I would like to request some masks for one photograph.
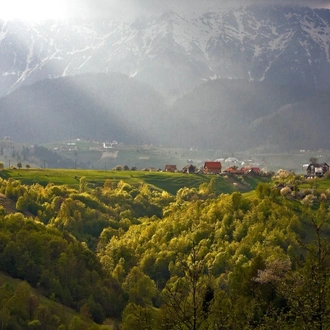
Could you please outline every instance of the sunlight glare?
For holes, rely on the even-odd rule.
[[[67,16],[67,8],[65,0],[55,0],[51,1],[39,0],[1,0],[0,13],[0,19],[5,20],[21,19],[29,21],[43,20],[52,19],[65,19]]]

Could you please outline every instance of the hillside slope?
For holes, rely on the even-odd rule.
[[[171,105],[157,92],[146,85],[120,74],[87,74],[76,76],[47,80],[20,88],[6,97],[0,100],[0,112],[2,119],[0,123],[1,134],[11,137],[14,141],[39,144],[80,138],[86,140],[115,141],[133,145],[147,144],[199,149],[214,149],[226,152],[232,152],[250,149],[257,149],[265,151],[289,151],[303,149],[327,149],[328,145],[324,135],[329,125],[328,113],[329,95],[327,90],[317,91],[302,87],[291,88],[263,83],[224,79],[207,82],[180,98]]]
[[[164,99],[156,92],[149,87],[120,74],[88,74],[84,75],[42,81],[30,86],[26,86],[14,92],[8,96],[0,100],[0,114],[5,120],[1,121],[0,126],[1,133],[5,136],[9,136],[15,141],[34,143],[42,143],[83,137],[88,140],[117,140],[123,142],[134,142],[142,144],[161,136],[161,126],[154,124],[164,122],[163,114],[166,107]]]

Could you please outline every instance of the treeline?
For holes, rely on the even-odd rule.
[[[58,153],[47,148],[42,146],[34,145],[29,147],[12,142],[4,141],[0,141],[0,158],[5,160],[8,159],[8,163],[3,163],[4,167],[10,166],[11,167],[20,167],[16,164],[27,165],[34,164],[42,168],[46,167],[57,168],[73,168],[77,166],[86,166],[86,164],[78,163],[71,159],[65,157]]]
[[[16,202],[17,211],[31,213],[29,219],[18,213],[7,214],[5,208],[0,206],[0,270],[13,277],[23,279],[52,299],[77,310],[80,314],[102,324],[106,318],[120,318],[122,329],[268,329],[326,329],[330,324],[330,280],[329,207],[330,189],[321,193],[314,189],[299,190],[300,178],[283,172],[270,183],[260,184],[248,198],[239,193],[216,195],[211,184],[202,184],[198,189],[182,188],[175,196],[152,189],[146,185],[135,187],[121,181],[117,184],[107,180],[102,187],[91,189],[83,176],[78,191],[67,186],[39,185],[26,186],[15,180],[0,180],[0,192]],[[41,322],[37,309],[17,321],[13,308],[1,303],[2,311],[23,328],[33,320]]]

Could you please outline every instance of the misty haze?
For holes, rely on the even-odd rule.
[[[91,2],[60,2],[49,11],[36,0],[29,7],[25,6],[19,11],[9,5],[0,24],[0,110],[2,119],[0,123],[1,139],[8,137],[15,142],[29,144],[41,144],[78,139],[89,141],[115,141],[129,145],[152,145],[199,150],[214,149],[228,155],[245,150],[264,152],[295,152],[299,150],[328,149],[328,142],[324,137],[329,126],[330,50],[330,12],[327,1],[291,2],[254,1],[244,2],[214,1],[101,1],[97,6]]]

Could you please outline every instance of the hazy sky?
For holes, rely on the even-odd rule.
[[[81,0],[74,2],[71,1],[71,8],[75,8],[74,11],[86,17],[93,15],[100,16],[107,15],[105,16],[128,17],[144,14],[148,15],[153,14],[158,14],[166,10],[171,9],[181,14],[190,13],[199,13],[208,11],[213,9],[246,6],[252,4],[295,5],[303,5],[313,7],[330,8],[330,0]]]
[[[295,4],[316,7],[330,8],[330,0],[28,0],[0,0],[1,9],[0,12],[0,18],[9,19],[15,18],[32,19],[65,18],[72,17],[98,17],[102,16],[129,17],[144,14],[148,15],[153,14],[158,14],[171,9],[181,14],[202,13],[213,9],[243,6],[251,4],[272,4],[277,5],[281,4],[288,5]]]
[[[100,0],[96,1],[90,0],[84,0],[79,3],[85,3],[86,8],[89,8],[90,12],[104,13],[115,9],[123,11],[131,11],[138,12],[142,11],[153,12],[163,11],[165,9],[176,9],[182,11],[191,10],[206,11],[210,8],[220,8],[235,7],[244,5],[245,6],[251,4],[269,4],[280,5],[278,4],[289,5],[293,4],[300,5],[304,5],[312,7],[319,7],[330,8],[330,0]]]

